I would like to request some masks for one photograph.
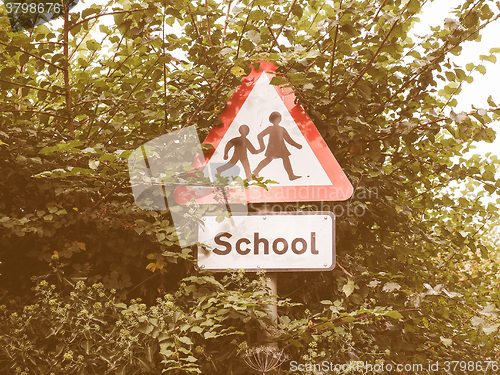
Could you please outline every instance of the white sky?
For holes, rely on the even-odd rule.
[[[473,76],[474,80],[471,84],[466,84],[457,96],[458,106],[454,109],[457,113],[463,111],[467,112],[471,110],[471,104],[478,108],[488,108],[487,99],[490,95],[497,104],[500,104],[500,55],[498,55],[498,63],[494,64],[487,61],[482,64],[487,68],[487,72],[484,76],[478,72],[474,72]],[[496,20],[481,31],[482,37],[481,42],[467,42],[463,45],[463,49],[460,56],[453,56],[453,60],[456,64],[464,66],[470,62],[478,64],[480,61],[479,55],[489,55],[489,50],[494,47],[500,47],[500,20]],[[420,17],[421,21],[415,28],[416,35],[424,35],[430,32],[430,26],[435,26],[442,25],[445,18],[455,18],[447,15],[449,11],[465,1],[463,0],[436,0],[431,3],[426,4]],[[492,128],[497,132],[497,137],[494,143],[476,142],[476,149],[472,152],[484,155],[489,152],[500,157],[500,123],[496,121]],[[495,85],[498,81],[499,85]]]

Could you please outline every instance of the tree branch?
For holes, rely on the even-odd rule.
[[[381,12],[387,1],[388,0],[384,0],[380,5],[377,10],[372,20],[372,23],[369,28],[368,26],[367,29],[368,31],[374,23],[378,20],[379,13]],[[368,38],[369,34],[369,32],[367,31],[362,43],[363,44],[365,44]],[[348,69],[351,70],[356,60],[355,60],[349,65]]]
[[[229,67],[222,78],[221,78],[212,90],[205,98],[195,111],[190,117],[186,124],[182,128],[187,127],[191,125],[197,115],[209,101],[218,88],[223,82],[225,78],[226,78],[232,67]]]
[[[347,271],[337,260],[336,262],[336,266],[337,264],[346,275],[347,276],[352,279],[355,277]]]
[[[63,53],[65,61],[63,70],[64,78],[65,94],[67,115],[69,132],[71,137],[74,138],[74,123],[72,107],[71,90],[69,79],[69,68],[70,64],[69,47],[69,14],[66,3],[64,3],[64,33],[63,37],[64,37]]]
[[[55,64],[41,57],[31,53],[17,46],[4,43],[0,41],[0,44],[5,46],[9,48],[14,48],[21,52],[26,54],[30,56],[56,68],[61,70],[63,69],[56,64]]]
[[[250,8],[244,24],[238,41],[237,49],[235,57],[235,61],[239,56],[239,52],[241,44],[241,41],[246,27],[248,23],[249,17],[250,14],[253,8],[255,1],[256,0],[252,0],[252,3],[250,4]]]
[[[230,9],[232,4],[232,0],[230,0],[228,4],[224,26],[223,33],[222,31],[222,36],[220,46],[222,48],[224,44],[226,36],[228,23],[229,19]]]
[[[117,11],[106,13],[102,13],[83,19],[83,20],[76,23],[70,27],[69,28],[70,30],[90,20],[104,16],[125,13],[132,13],[140,11],[142,11],[153,8],[153,9],[157,9],[157,7],[146,7],[148,8],[143,8],[127,10]]]
[[[338,34],[340,23],[340,19],[342,18],[343,14],[339,18],[338,23],[336,26],[335,34],[332,51],[332,55],[330,63],[330,67],[329,88],[329,99],[331,100],[332,93],[333,87],[332,82],[333,84],[333,70],[337,44]],[[339,8],[342,9],[342,6],[343,0],[340,0]]]
[[[25,84],[23,84],[7,80],[1,79],[0,78],[0,82],[2,82],[10,84],[28,88],[34,89],[36,90],[54,94],[57,95],[64,95],[64,93],[60,93],[55,91],[45,89]]]
[[[397,24],[398,24],[399,20],[396,20],[386,35],[376,52],[358,75],[354,81],[351,85],[345,92],[345,93],[338,98],[338,99],[333,102],[333,104],[337,104],[338,103],[346,97],[351,92],[368,69],[372,66],[373,62],[380,52],[383,47],[384,47],[385,43]]]
[[[197,25],[194,18],[189,2],[188,1],[187,5],[191,20],[194,28],[196,32],[198,43],[199,41],[200,46],[204,46],[202,38]],[[216,71],[213,66],[208,57],[205,53],[204,56],[207,62],[207,66],[208,66],[214,71]]]
[[[342,319],[353,316],[348,315],[346,316],[338,316],[319,323],[309,325],[308,328],[311,330],[323,324],[340,320],[333,325],[338,326],[348,323],[353,323],[348,321],[345,321]],[[378,315],[374,313],[362,315],[356,317],[353,321],[357,321],[376,316],[384,316],[382,315]],[[406,309],[394,310],[400,313],[404,312],[417,311],[421,310],[417,308],[412,308],[410,309]],[[320,330],[316,330],[313,334],[317,334],[326,330],[330,327],[326,327]],[[290,340],[298,336],[300,334],[296,333],[287,339]],[[282,349],[285,349],[292,345],[291,343],[287,345]],[[296,340],[300,341],[303,340],[303,337],[300,337]]]
[[[157,57],[155,61],[139,81],[129,93],[126,99],[129,99],[132,94],[140,85],[144,80],[150,73],[156,65],[156,64],[161,57]],[[113,114],[109,118],[99,131],[95,132],[93,136],[94,137],[99,134],[102,129],[109,124],[109,123],[113,118],[116,113],[123,107],[121,106],[117,106]],[[119,127],[108,139],[108,143],[120,129]]]
[[[25,112],[29,113],[33,113],[33,115],[40,114],[45,114],[50,116],[62,118],[66,118],[65,116],[61,116],[50,112],[42,111],[29,110],[25,109],[22,109],[18,110],[0,110],[0,113],[18,112],[20,113]]]
[[[278,31],[278,32],[271,45],[268,51],[269,52],[271,52],[272,48],[274,47],[275,43],[278,43],[278,39],[282,32],[284,27],[290,16],[292,9],[294,6],[296,2],[296,0],[293,0],[292,4],[291,5],[283,23]]]
[[[211,38],[211,29],[208,11],[209,11],[208,4],[208,0],[205,0],[205,5],[207,13],[206,16],[207,30],[208,38],[210,46],[214,46],[213,45]]]
[[[403,91],[407,86],[418,78],[422,74],[430,68],[434,64],[442,58],[448,53],[463,42],[479,31],[485,27],[490,23],[500,18],[499,14],[484,24],[480,26],[472,32],[465,36],[461,38],[449,48],[447,50],[448,42],[443,47],[443,51],[435,58],[428,64],[422,68],[412,76],[406,80],[406,82],[402,84],[400,88],[394,92],[391,96],[377,107],[373,112],[373,117],[379,113],[386,107],[387,103],[391,102],[393,98]]]
[[[163,81],[164,85],[163,89],[164,99],[163,97],[164,117],[164,122],[165,130],[167,127],[168,114],[167,105],[167,69],[165,61],[164,59],[163,64]],[[163,11],[162,33],[162,37],[163,41],[162,46],[162,56],[165,60],[166,52],[165,51],[165,11]]]
[[[274,34],[270,25],[268,24],[267,19],[264,19],[265,24],[268,29],[273,40],[273,45],[276,43],[280,52],[283,52],[277,40],[277,38]],[[262,10],[260,6],[258,6],[259,10],[263,11]],[[271,48],[270,48],[268,52],[270,52]]]

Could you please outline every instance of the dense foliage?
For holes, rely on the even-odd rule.
[[[420,39],[410,33],[424,2],[419,0],[333,1],[298,0],[288,1],[252,0],[239,1],[117,0],[105,6],[91,4],[82,12],[65,14],[60,23],[46,24],[19,33],[9,32],[6,14],[0,20],[0,246],[2,301],[0,316],[0,369],[3,374],[149,374],[166,373],[248,374],[240,354],[270,335],[298,363],[365,361],[371,363],[424,363],[449,360],[472,361],[500,361],[499,312],[500,289],[498,239],[491,226],[499,221],[494,199],[500,183],[495,177],[499,159],[463,156],[473,142],[494,140],[492,124],[500,110],[491,96],[488,107],[457,113],[455,96],[472,81],[472,72],[486,73],[485,62],[496,62],[496,47],[477,64],[456,67],[452,56],[460,54],[463,42],[480,40],[480,30],[498,18],[498,7],[490,0],[466,0],[439,26]],[[274,325],[266,316],[266,304],[272,302],[261,275],[237,273],[212,274],[195,270],[194,248],[180,248],[169,211],[144,211],[135,206],[128,179],[126,159],[135,148],[168,131],[195,124],[202,140],[255,60],[270,60],[279,67],[272,84],[290,85],[355,187],[353,198],[341,204],[345,213],[337,218],[338,267],[330,272],[279,274],[279,321]],[[292,373],[285,362],[281,373]],[[313,209],[314,205],[303,204],[301,210]]]

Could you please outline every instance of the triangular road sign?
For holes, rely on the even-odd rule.
[[[242,199],[248,202],[334,201],[349,199],[354,189],[310,118],[296,99],[291,89],[269,84],[277,67],[273,63],[261,62],[258,69],[252,68],[252,72],[242,80],[242,84],[237,88],[220,117],[223,124],[211,130],[204,143],[213,145],[214,148],[201,167],[205,176],[213,176],[216,172],[225,177],[238,175],[243,179],[251,179],[253,174],[279,184],[267,184],[268,190],[261,187],[253,186],[243,190],[229,188],[226,192],[230,200]],[[215,203],[211,188],[203,187],[184,187],[177,190],[176,199],[181,205],[193,200],[199,203]]]

